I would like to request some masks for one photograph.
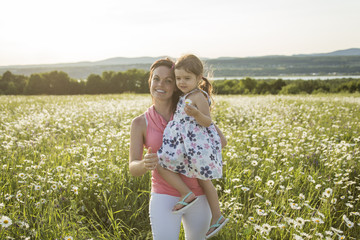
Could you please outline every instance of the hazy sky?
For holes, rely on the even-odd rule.
[[[59,63],[63,62],[96,61],[114,57],[169,56],[176,58],[185,53],[193,53],[201,57],[214,58],[224,56],[241,57],[271,55],[287,55],[307,53],[320,53],[356,47],[360,48],[360,0],[207,0],[181,0],[175,1],[163,0],[9,0],[0,2],[0,65]]]

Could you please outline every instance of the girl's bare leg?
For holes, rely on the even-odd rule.
[[[167,183],[168,183],[178,191],[179,191],[181,195],[181,199],[183,199],[191,190],[183,181],[177,173],[171,171],[164,168],[159,165],[157,167],[158,172],[162,176]],[[188,203],[193,201],[196,197],[195,193],[190,195],[184,201]],[[176,204],[172,210],[175,211],[180,209],[185,206],[181,204]]]
[[[218,195],[216,189],[211,181],[212,180],[204,180],[198,179],[198,181],[204,192],[208,200],[212,215],[211,225],[215,224],[220,217],[222,216],[219,203]],[[211,232],[215,230],[215,228],[211,228],[207,233],[207,235],[211,233]],[[219,222],[221,223],[226,220],[223,218],[222,221]]]

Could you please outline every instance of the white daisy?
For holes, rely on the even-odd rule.
[[[19,173],[18,176],[23,179],[27,176],[23,173]]]
[[[273,187],[274,185],[274,181],[273,180],[269,180],[266,184],[270,187]]]
[[[84,161],[83,160],[82,165],[85,167],[89,166],[89,162],[88,161]]]
[[[263,233],[264,231],[267,236],[270,232],[272,228],[271,225],[270,225],[266,223],[262,225]]]
[[[255,176],[255,181],[261,181],[261,178],[259,176]]]
[[[261,216],[266,216],[267,214],[264,210],[260,209],[256,209],[257,214]]]
[[[286,225],[284,224],[278,224],[278,228],[282,229],[286,229]]]
[[[294,209],[298,210],[302,208],[296,203],[290,203],[290,207],[293,209]]]
[[[261,233],[263,231],[262,227],[256,224],[254,224],[253,227],[255,231]]]
[[[19,221],[18,223],[19,227],[28,229],[29,228],[29,224],[23,221]]]
[[[8,200],[7,201],[11,199],[13,196],[14,195],[6,194],[5,194],[4,198],[6,199],[4,200]]]
[[[299,195],[299,199],[304,200],[305,199],[305,195],[301,193]]]
[[[10,227],[8,226],[12,225],[12,221],[9,217],[5,216],[2,216],[0,220],[0,225],[5,228]]]
[[[71,191],[73,191],[77,196],[78,192],[78,187],[74,186],[73,186]]]
[[[347,227],[352,228],[354,225],[354,223],[350,221],[347,221],[346,224]]]
[[[322,220],[323,219],[313,217],[311,220],[313,220],[311,221],[317,224],[321,224],[325,222]]]
[[[333,191],[331,188],[329,188],[325,189],[325,190],[322,195],[322,196],[327,198],[330,197]]]
[[[301,228],[303,228],[304,224],[305,224],[305,220],[302,218],[299,217],[295,219],[296,225],[297,226]]]
[[[266,200],[265,203],[266,206],[271,206],[272,204],[270,200]]]
[[[192,104],[192,101],[190,99],[186,99],[185,102],[186,105],[188,105]]]

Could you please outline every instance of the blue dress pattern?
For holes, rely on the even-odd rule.
[[[206,180],[220,178],[222,177],[222,167],[221,144],[220,138],[213,123],[208,127],[204,127],[197,123],[193,117],[187,115],[184,110],[186,97],[193,92],[201,89],[195,89],[189,93],[180,97],[173,119],[167,125],[163,134],[163,142],[161,147],[157,152],[159,159],[159,164],[163,167],[174,172],[179,173],[191,178],[196,178]],[[210,98],[208,97],[209,105],[210,103]],[[207,96],[207,93],[203,91]]]

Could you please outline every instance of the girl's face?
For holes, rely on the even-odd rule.
[[[150,92],[153,98],[156,99],[171,99],[172,96],[176,88],[175,83],[175,81],[172,76],[172,70],[165,66],[158,66],[153,72],[152,78],[151,79]]]
[[[202,76],[197,76],[193,73],[191,72],[187,72],[185,69],[181,68],[179,69],[175,69],[176,83],[177,87],[185,94],[189,92],[198,87],[199,81],[201,80]]]

